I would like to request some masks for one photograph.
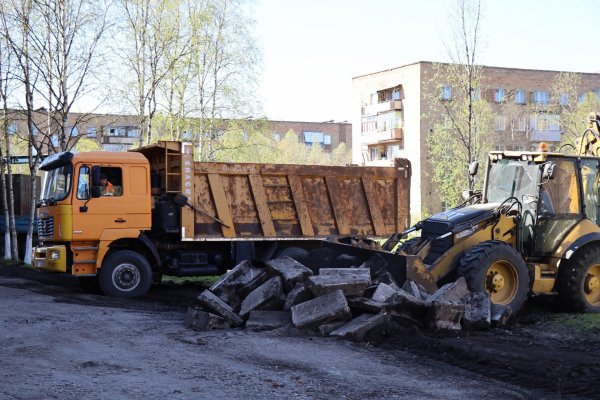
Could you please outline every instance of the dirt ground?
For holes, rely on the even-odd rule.
[[[204,288],[199,284],[162,284],[153,287],[149,295],[135,300],[114,299],[82,292],[75,278],[13,266],[1,266],[0,274],[0,399],[196,399],[312,398],[317,399],[459,399],[600,398],[600,345],[600,319],[598,315],[572,315],[558,312],[553,299],[533,300],[509,327],[487,331],[444,333],[406,329],[378,343],[351,343],[334,339],[308,336],[292,328],[260,333],[241,329],[205,332],[190,331],[183,326],[185,309]]]

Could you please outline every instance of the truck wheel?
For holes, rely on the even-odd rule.
[[[152,283],[152,271],[150,266],[146,259],[138,253],[130,250],[121,250],[110,254],[104,262],[99,274],[99,283],[102,290],[105,295],[113,297],[130,298],[137,297],[147,293]]]
[[[582,312],[589,312],[600,313],[600,247],[592,247],[594,248],[581,250],[563,265],[559,269],[557,279],[557,284],[560,304],[569,311]]]
[[[289,257],[299,262],[303,262],[306,257],[308,256],[309,252],[305,249],[297,247],[289,247],[280,251],[276,254],[276,258],[283,257]]]
[[[530,281],[527,265],[520,254],[509,244],[499,241],[486,241],[475,246],[465,253],[460,262],[458,269],[459,274],[465,277],[469,290],[476,292],[489,292],[492,303],[507,305],[511,307],[513,314],[518,312],[528,297]]]

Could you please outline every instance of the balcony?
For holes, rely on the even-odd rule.
[[[376,131],[368,133],[363,133],[361,136],[361,142],[365,144],[373,144],[383,142],[403,141],[403,128],[393,128],[388,130],[380,131]]]
[[[139,141],[139,138],[133,137],[111,136],[104,136],[103,139],[102,143],[105,144],[116,144],[127,145],[131,145]]]
[[[398,111],[402,110],[402,100],[393,100],[391,101],[383,102],[371,105],[363,106],[362,109],[362,115],[375,115],[379,113],[396,110]]]

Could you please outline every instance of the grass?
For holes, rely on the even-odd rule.
[[[216,282],[219,279],[220,275],[208,276],[198,276],[184,277],[170,276],[164,275],[161,281],[165,283],[182,284],[180,285],[187,284],[200,284],[205,286],[209,286]]]

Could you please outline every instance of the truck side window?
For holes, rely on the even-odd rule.
[[[102,196],[121,196],[123,191],[122,190],[123,185],[122,178],[122,172],[121,168],[111,167],[101,167],[100,182],[100,192]]]
[[[77,190],[77,199],[87,200],[90,196],[90,166],[81,166],[79,170],[79,174]]]

